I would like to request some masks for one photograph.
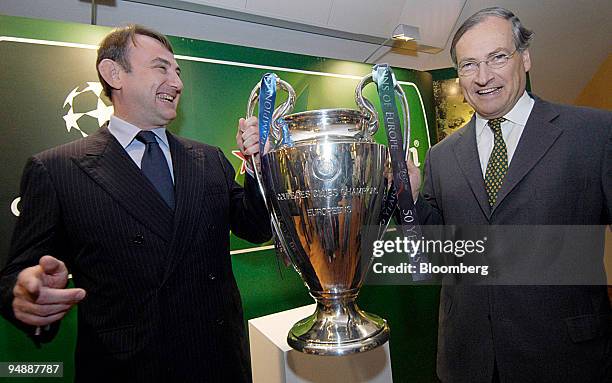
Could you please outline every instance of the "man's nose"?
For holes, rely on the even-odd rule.
[[[485,85],[492,79],[493,75],[493,73],[485,61],[478,63],[477,71],[475,80],[477,84],[481,85]]]
[[[179,75],[175,72],[171,72],[169,81],[169,85],[176,89],[178,92],[182,91],[183,87],[183,83]]]

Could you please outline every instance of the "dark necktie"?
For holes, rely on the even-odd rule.
[[[508,169],[508,158],[506,145],[503,139],[501,127],[501,123],[507,119],[502,117],[489,120],[488,124],[494,135],[494,142],[493,149],[486,168],[485,181],[486,190],[488,195],[488,200],[491,207],[495,204],[498,192],[501,186]]]
[[[153,132],[149,131],[140,131],[135,138],[146,145],[141,164],[141,170],[149,180],[155,187],[168,206],[173,210],[175,209],[174,191],[174,187],[171,175],[166,158],[159,145]]]

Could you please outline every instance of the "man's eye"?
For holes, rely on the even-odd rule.
[[[496,63],[502,62],[506,60],[508,56],[506,54],[500,53],[502,54],[497,54],[493,56],[490,60],[491,61],[495,63],[498,62]]]
[[[461,64],[460,68],[462,69],[460,70],[469,70],[467,71],[474,69],[476,66],[475,62],[466,62],[462,64]]]
[[[162,73],[166,73],[167,72],[167,68],[162,66],[160,66],[156,68],[159,69]]]

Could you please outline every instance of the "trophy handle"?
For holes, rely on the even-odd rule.
[[[360,109],[366,116],[368,120],[368,125],[367,132],[369,136],[373,136],[377,131],[379,126],[378,115],[374,106],[369,100],[364,97],[362,93],[364,88],[369,84],[373,82],[373,78],[372,73],[362,78],[362,79],[356,88],[355,93],[355,100]]]
[[[261,194],[264,200],[265,205],[270,214],[274,237],[280,242],[280,246],[276,246],[281,252],[281,256],[286,265],[290,264],[289,246],[283,235],[281,224],[273,209],[269,204],[265,189],[263,182],[263,174],[261,174],[256,165],[255,156],[251,156],[251,165]],[[291,112],[294,108],[296,96],[293,87],[288,83],[277,77],[277,87],[285,90],[288,94],[287,100],[273,111],[272,118],[273,122]],[[253,116],[255,107],[259,99],[259,93],[261,86],[261,81],[253,89],[248,100],[246,117],[247,119]],[[269,139],[274,139],[274,144],[282,141],[282,130],[278,128],[275,123],[270,123]],[[259,153],[260,162],[263,171],[265,161],[263,158],[264,153]]]
[[[273,111],[273,121],[291,112],[294,108],[296,96],[293,87],[288,83],[278,77],[277,76],[276,86],[288,92],[288,99],[276,109]],[[261,86],[261,82],[258,82],[251,92],[247,105],[247,110],[246,117],[247,119],[253,116],[255,107],[259,99],[259,93]],[[267,200],[264,186],[255,162],[255,155],[251,159],[251,164],[261,193],[267,206]],[[275,144],[281,140],[282,140],[282,132],[273,122],[270,126],[269,138],[273,138],[275,140]],[[259,153],[260,159],[263,153]]]
[[[292,85],[277,77],[277,87],[286,91],[288,94],[287,100],[274,110],[272,117],[273,122],[270,127],[270,137],[274,139],[274,145],[279,142],[282,142],[282,131],[274,122],[292,111],[295,105],[296,95]],[[261,83],[258,83],[251,92],[247,106],[246,118],[248,119],[254,115],[254,110],[259,98],[259,92],[261,87]]]
[[[373,78],[372,73],[364,76],[356,88],[355,97],[356,102],[360,109],[369,119],[368,134],[371,136],[377,132],[379,125],[377,112],[373,104],[366,98],[362,94],[364,87],[373,82]],[[403,140],[403,147],[406,153],[406,160],[408,157],[408,150],[410,139],[410,115],[408,103],[405,93],[399,83],[395,83],[394,89],[399,96],[400,96],[403,114],[402,115],[404,121]]]
[[[378,129],[378,122],[377,113],[372,103],[362,95],[363,89],[369,84],[374,82],[372,74],[368,74],[361,80],[356,89],[355,96],[357,105],[359,106],[362,112],[370,118],[368,133],[371,135],[375,134]],[[410,114],[409,107],[406,95],[399,83],[394,80],[394,91],[400,96],[402,109],[402,115],[404,124],[402,145],[405,152],[405,160],[407,160],[409,156],[410,130]],[[392,213],[386,221],[382,225],[382,230],[379,231],[378,238],[381,240],[391,221]],[[393,210],[397,208],[396,204]]]
[[[405,160],[407,160],[409,156],[410,135],[411,131],[410,114],[409,107],[406,95],[398,82],[394,88],[396,92],[400,97],[401,101],[401,105],[403,110],[404,125],[403,134],[403,146],[405,153]]]

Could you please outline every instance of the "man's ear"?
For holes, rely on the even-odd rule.
[[[530,70],[531,66],[530,56],[529,51],[528,49],[525,49],[521,54],[523,62],[523,67],[524,65],[525,72],[527,72]]]
[[[121,71],[118,64],[114,61],[110,59],[103,59],[98,65],[98,70],[103,79],[114,89],[118,90],[122,88],[121,77]]]

